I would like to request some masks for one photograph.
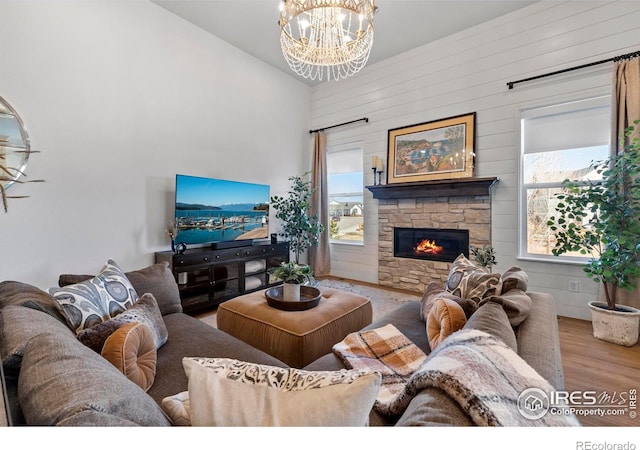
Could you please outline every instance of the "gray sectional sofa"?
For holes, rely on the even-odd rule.
[[[33,286],[15,281],[0,282],[0,350],[10,422],[14,425],[109,426],[170,426],[171,422],[161,408],[162,399],[187,390],[187,378],[181,361],[184,356],[223,357],[286,368],[284,363],[193,317],[182,313],[177,286],[169,268],[162,263],[139,270],[125,273],[138,293],[151,292],[155,297],[168,333],[167,342],[158,349],[155,381],[147,392],[131,381],[102,356],[81,343],[66,323],[49,294]],[[496,309],[497,303],[481,306],[464,327],[476,327],[509,342],[513,349],[555,388],[562,389],[563,382],[558,330],[553,299],[546,294],[528,293],[531,303],[531,309],[525,320],[514,329],[504,319],[505,315]],[[472,425],[471,421],[455,402],[436,387],[419,392],[401,417],[382,416],[372,411],[370,425]],[[426,353],[431,352],[419,301],[403,305],[367,328],[372,329],[391,323]],[[338,370],[346,367],[332,352],[310,364],[305,370]],[[87,277],[61,277],[61,284],[73,282]]]

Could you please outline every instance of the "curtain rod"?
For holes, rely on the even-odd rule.
[[[313,130],[310,130],[309,133],[311,134],[315,132],[323,131],[329,129],[343,126],[362,121],[364,121],[368,123],[369,119],[366,117],[360,119],[354,120],[347,122],[326,127]]]
[[[515,84],[521,83],[538,79],[563,73],[571,71],[589,67],[606,63],[635,57],[640,55],[640,51],[636,51],[634,52],[599,61],[585,64],[574,67],[561,70],[520,80],[507,82],[508,89],[513,89]]]

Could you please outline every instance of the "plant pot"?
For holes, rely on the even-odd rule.
[[[283,283],[283,301],[300,301],[300,284],[288,283]]]
[[[587,303],[592,312],[592,319],[593,333],[595,338],[625,346],[633,346],[638,342],[640,321],[640,310],[635,308],[623,305],[616,305],[617,310],[610,310],[605,302],[594,301]]]

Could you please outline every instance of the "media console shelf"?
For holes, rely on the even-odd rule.
[[[188,313],[216,306],[229,299],[254,291],[277,285],[281,282],[271,277],[268,271],[284,262],[289,262],[289,245],[285,242],[280,243],[258,244],[226,249],[212,249],[208,247],[189,249],[182,254],[175,254],[169,251],[155,253],[156,263],[168,262],[179,286],[180,297],[184,311]]]

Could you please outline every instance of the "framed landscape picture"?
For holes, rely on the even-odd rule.
[[[475,130],[476,112],[389,130],[388,135],[388,149],[387,184],[472,177],[474,173],[475,139]]]

